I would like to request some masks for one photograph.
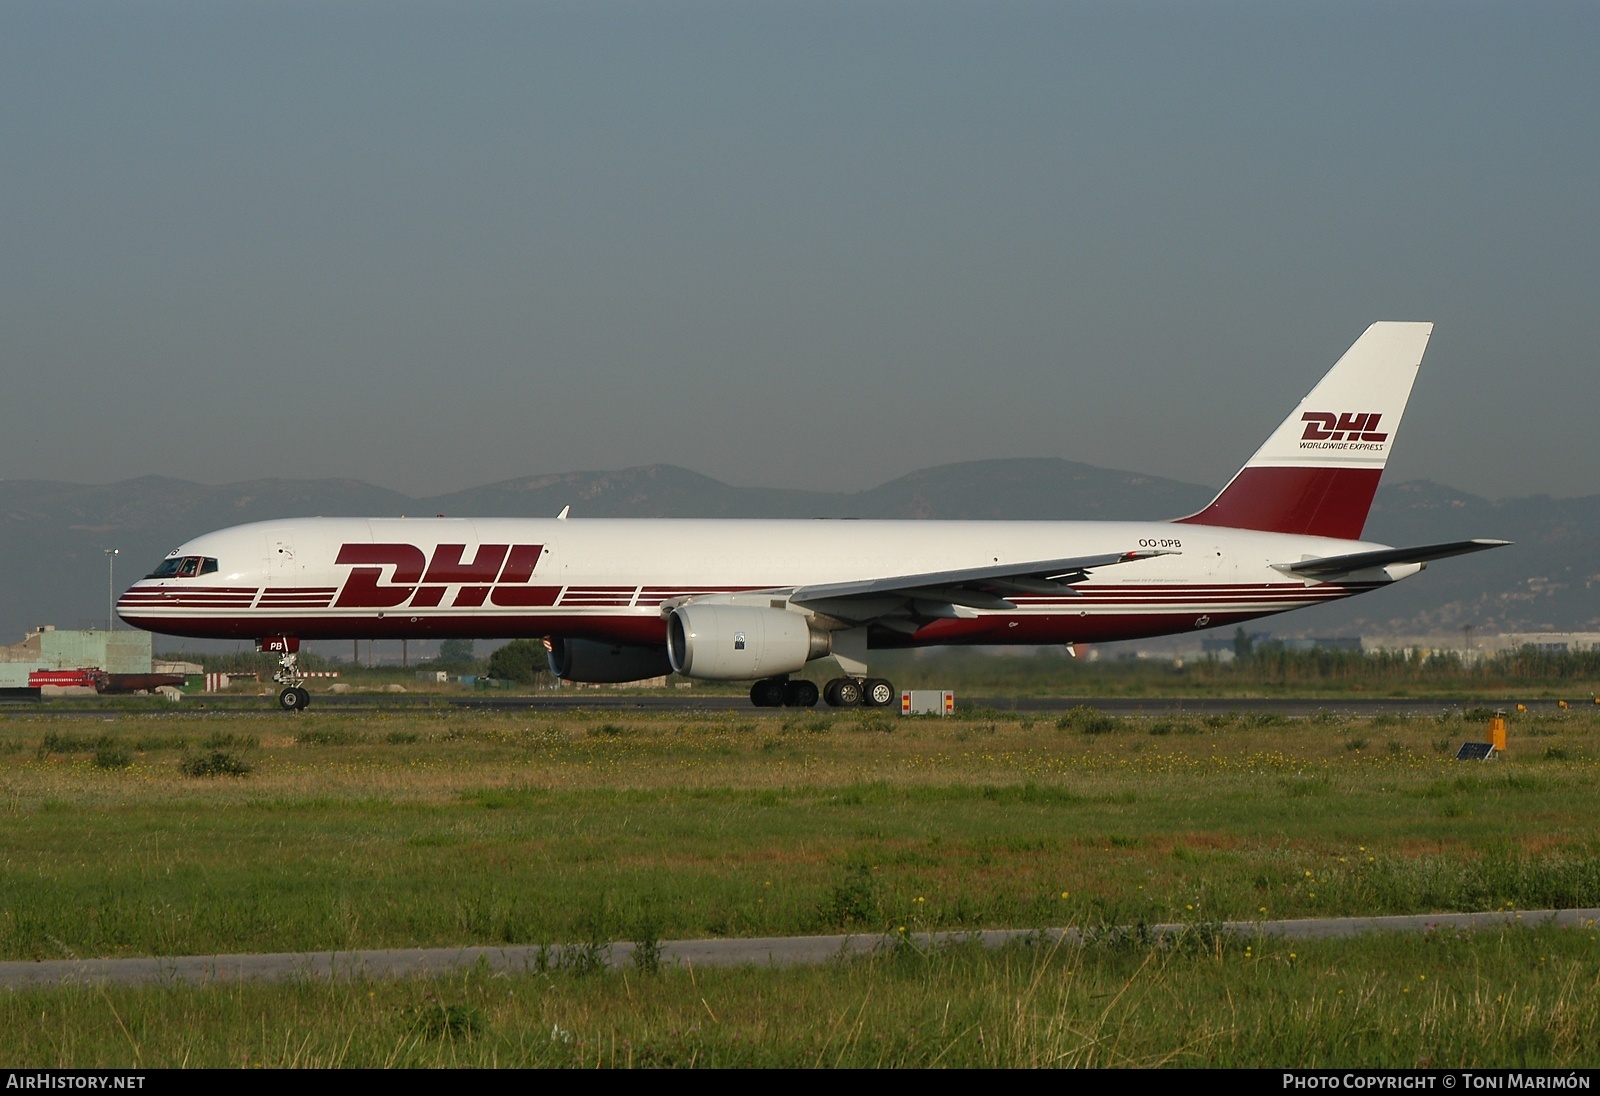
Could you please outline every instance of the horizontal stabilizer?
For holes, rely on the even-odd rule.
[[[1485,539],[1472,540],[1406,548],[1386,549],[1304,560],[1296,563],[1274,565],[1278,570],[1310,578],[1321,578],[1400,564],[1421,563],[1508,545],[1510,541]]]

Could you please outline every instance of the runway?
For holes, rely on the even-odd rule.
[[[1558,709],[1557,700],[1486,700],[1478,698],[1337,698],[1089,697],[990,697],[957,695],[956,711],[964,715],[985,712],[1031,714],[1063,713],[1082,706],[1117,716],[1250,713],[1268,713],[1290,718],[1310,718],[1323,713],[1367,719],[1381,715],[1430,717],[1480,708],[1514,708],[1521,702],[1531,711]],[[754,715],[794,715],[801,709],[756,709],[745,696],[615,695],[587,691],[575,694],[532,696],[316,696],[310,710],[368,711],[388,708],[441,707],[472,709],[559,712],[586,710],[617,712],[732,712]],[[808,711],[835,716],[856,716],[873,709],[833,709],[821,704]],[[876,710],[897,716],[896,707]]]
[[[1275,714],[1288,718],[1310,718],[1322,713],[1363,719],[1384,715],[1429,717],[1478,709],[1516,709],[1520,703],[1530,711],[1555,711],[1562,702],[1554,699],[1491,699],[1467,697],[1403,698],[1332,697],[989,697],[957,695],[956,709],[959,714],[1060,714],[1081,706],[1120,716],[1160,716],[1247,713]],[[743,696],[620,695],[586,691],[556,695],[315,694],[305,714],[446,709],[559,713],[577,711],[695,714],[715,712],[788,717],[805,711],[834,716],[856,716],[874,709],[833,709],[821,704],[811,709],[757,709]],[[0,705],[0,710],[61,717],[156,711],[183,712],[277,713],[271,697],[191,696],[176,705],[151,697],[147,707],[129,708],[127,697],[102,705],[81,701],[11,701]],[[1592,697],[1570,700],[1573,709],[1594,707]],[[895,707],[875,710],[887,714],[898,714]]]
[[[74,984],[222,984],[235,982],[442,976],[486,965],[491,972],[516,974],[574,966],[579,958],[594,955],[594,949],[558,945],[448,948],[0,962],[0,987],[11,989]],[[666,941],[659,944],[662,965],[688,967],[797,966],[870,955],[910,944],[923,950],[972,941],[991,948],[1032,937],[1047,946],[1082,944],[1085,934],[1074,928],[868,935],[843,935]],[[1219,931],[1240,938],[1324,939],[1388,932],[1423,932],[1444,928],[1468,931],[1548,925],[1592,928],[1600,919],[1600,908],[1226,922]],[[600,954],[612,970],[632,965],[635,943],[615,942],[601,947]],[[1171,938],[1193,926],[1162,924],[1149,927],[1158,938]]]

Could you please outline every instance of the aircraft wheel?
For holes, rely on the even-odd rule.
[[[784,706],[786,681],[779,679],[765,679],[755,682],[751,688],[750,697],[753,705],[757,707],[779,707]]]
[[[862,702],[862,688],[860,682],[852,678],[838,678],[829,683],[832,688],[833,698],[828,702],[837,707],[856,707]]]
[[[301,687],[286,687],[278,694],[278,704],[283,711],[297,711],[302,710],[309,704],[309,694],[307,690]]]
[[[815,706],[819,698],[819,691],[815,684],[806,680],[792,680],[784,684],[784,706],[789,707],[810,707]]]
[[[869,707],[887,707],[893,703],[896,696],[892,683],[883,679],[869,679],[865,684],[865,705]]]

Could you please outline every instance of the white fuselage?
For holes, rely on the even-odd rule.
[[[1164,522],[305,518],[251,524],[201,536],[172,552],[167,561],[206,560],[190,574],[145,578],[121,596],[118,614],[133,626],[174,635],[228,638],[292,635],[301,639],[554,637],[651,646],[665,641],[664,605],[808,585],[1151,549],[1173,553],[1095,572],[1067,593],[1010,596],[1014,609],[957,608],[941,618],[874,634],[872,646],[1096,642],[1205,629],[1341,598],[1416,573],[1412,563],[1322,582],[1283,573],[1272,565],[1380,548],[1367,542]]]

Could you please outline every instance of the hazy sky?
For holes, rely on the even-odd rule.
[[[1225,480],[1371,320],[1428,319],[1438,324],[1389,475],[1432,478],[1490,496],[1600,494],[1596,318],[1600,308],[1600,5],[1589,3],[395,3],[93,3],[9,1],[0,14],[0,476],[104,482],[153,472],[213,483],[261,476],[353,477],[412,492],[441,491],[534,473],[674,462],[738,484],[857,489],[937,462],[1052,455],[1216,485]]]

